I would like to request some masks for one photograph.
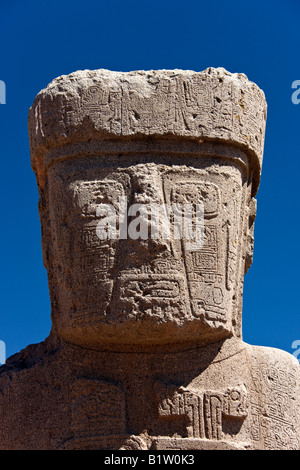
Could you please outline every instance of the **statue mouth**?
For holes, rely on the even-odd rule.
[[[175,299],[185,295],[184,279],[179,276],[173,277],[169,275],[161,275],[145,274],[143,275],[132,276],[130,275],[122,276],[119,280],[119,288],[121,292],[121,298],[138,297],[164,299]]]
[[[113,295],[113,303],[118,304],[114,311],[119,311],[119,315],[123,317],[139,319],[151,318],[155,319],[160,318],[161,321],[169,321],[176,318],[177,320],[186,318],[190,312],[188,292],[186,286],[186,282],[184,278],[177,274],[122,274],[116,282]]]

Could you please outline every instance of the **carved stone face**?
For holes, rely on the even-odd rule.
[[[44,201],[48,211],[44,211],[42,216],[44,256],[48,271],[52,306],[53,327],[58,335],[70,342],[91,347],[104,347],[117,349],[122,347],[176,344],[196,341],[204,343],[234,334],[240,334],[242,289],[245,266],[248,221],[247,208],[250,202],[247,165],[226,159],[205,157],[192,157],[184,159],[184,164],[175,158],[154,159],[134,161],[133,157],[110,158],[108,162],[100,158],[68,159],[55,163],[49,168]],[[142,204],[150,208],[155,204],[204,204],[204,242],[201,248],[191,250],[186,239],[166,238],[161,237],[141,239],[112,239],[100,240],[96,231],[99,219],[96,208],[101,204],[111,204],[118,214],[120,197],[127,197],[128,205]],[[129,215],[127,224],[133,219]]]

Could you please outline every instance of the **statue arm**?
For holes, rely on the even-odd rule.
[[[291,354],[285,351],[278,349],[269,347],[253,346],[248,346],[248,348],[253,385],[257,395],[256,399],[256,405],[259,410],[260,432],[263,448],[267,450],[277,449],[290,450],[300,450],[300,365],[295,357]]]

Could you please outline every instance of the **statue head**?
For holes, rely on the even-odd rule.
[[[260,180],[266,113],[266,106],[263,92],[242,74],[231,74],[222,69],[208,69],[200,73],[177,70],[121,73],[104,70],[76,72],[56,79],[38,94],[29,113],[29,125],[32,165],[37,177],[40,196],[39,208],[41,220],[44,263],[48,273],[52,312],[52,329],[56,335],[68,342],[92,348],[112,349],[168,347],[192,343],[205,344],[232,336],[241,336],[242,295],[244,274],[251,265],[253,250],[253,231],[256,208],[255,196]]]

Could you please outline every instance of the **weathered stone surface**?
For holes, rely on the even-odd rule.
[[[256,200],[262,160],[266,110],[263,92],[242,74],[231,74],[223,69],[209,69],[200,73],[179,70],[138,72],[82,71],[56,79],[37,96],[29,113],[29,128],[32,162],[39,188],[44,263],[48,273],[52,312],[51,334],[43,343],[30,346],[8,360],[0,370],[0,449],[204,449],[298,449],[300,434],[299,405],[299,364],[293,356],[280,350],[248,345],[242,341],[242,297],[244,274],[251,267]],[[137,203],[148,210],[139,219],[140,227],[152,216],[151,208],[200,203],[204,209],[203,243],[199,246],[189,244],[188,232],[178,239],[172,231],[169,237],[155,236],[99,239],[100,206],[107,203],[120,217],[122,197],[127,199],[129,211]],[[129,228],[135,212],[126,218]]]
[[[266,108],[264,93],[243,74],[232,74],[221,68],[209,68],[202,72],[175,70],[141,71],[123,73],[104,70],[86,71],[78,71],[67,76],[62,76],[54,80],[38,94],[29,114],[29,122],[32,162],[34,169],[39,169],[45,150],[57,148],[67,144],[82,143],[98,140],[110,142],[113,137],[126,137],[161,136],[169,138],[173,136],[186,137],[198,144],[201,138],[209,141],[231,143],[248,150],[253,156],[251,163],[256,174],[255,187],[257,187],[262,160],[265,130]]]

